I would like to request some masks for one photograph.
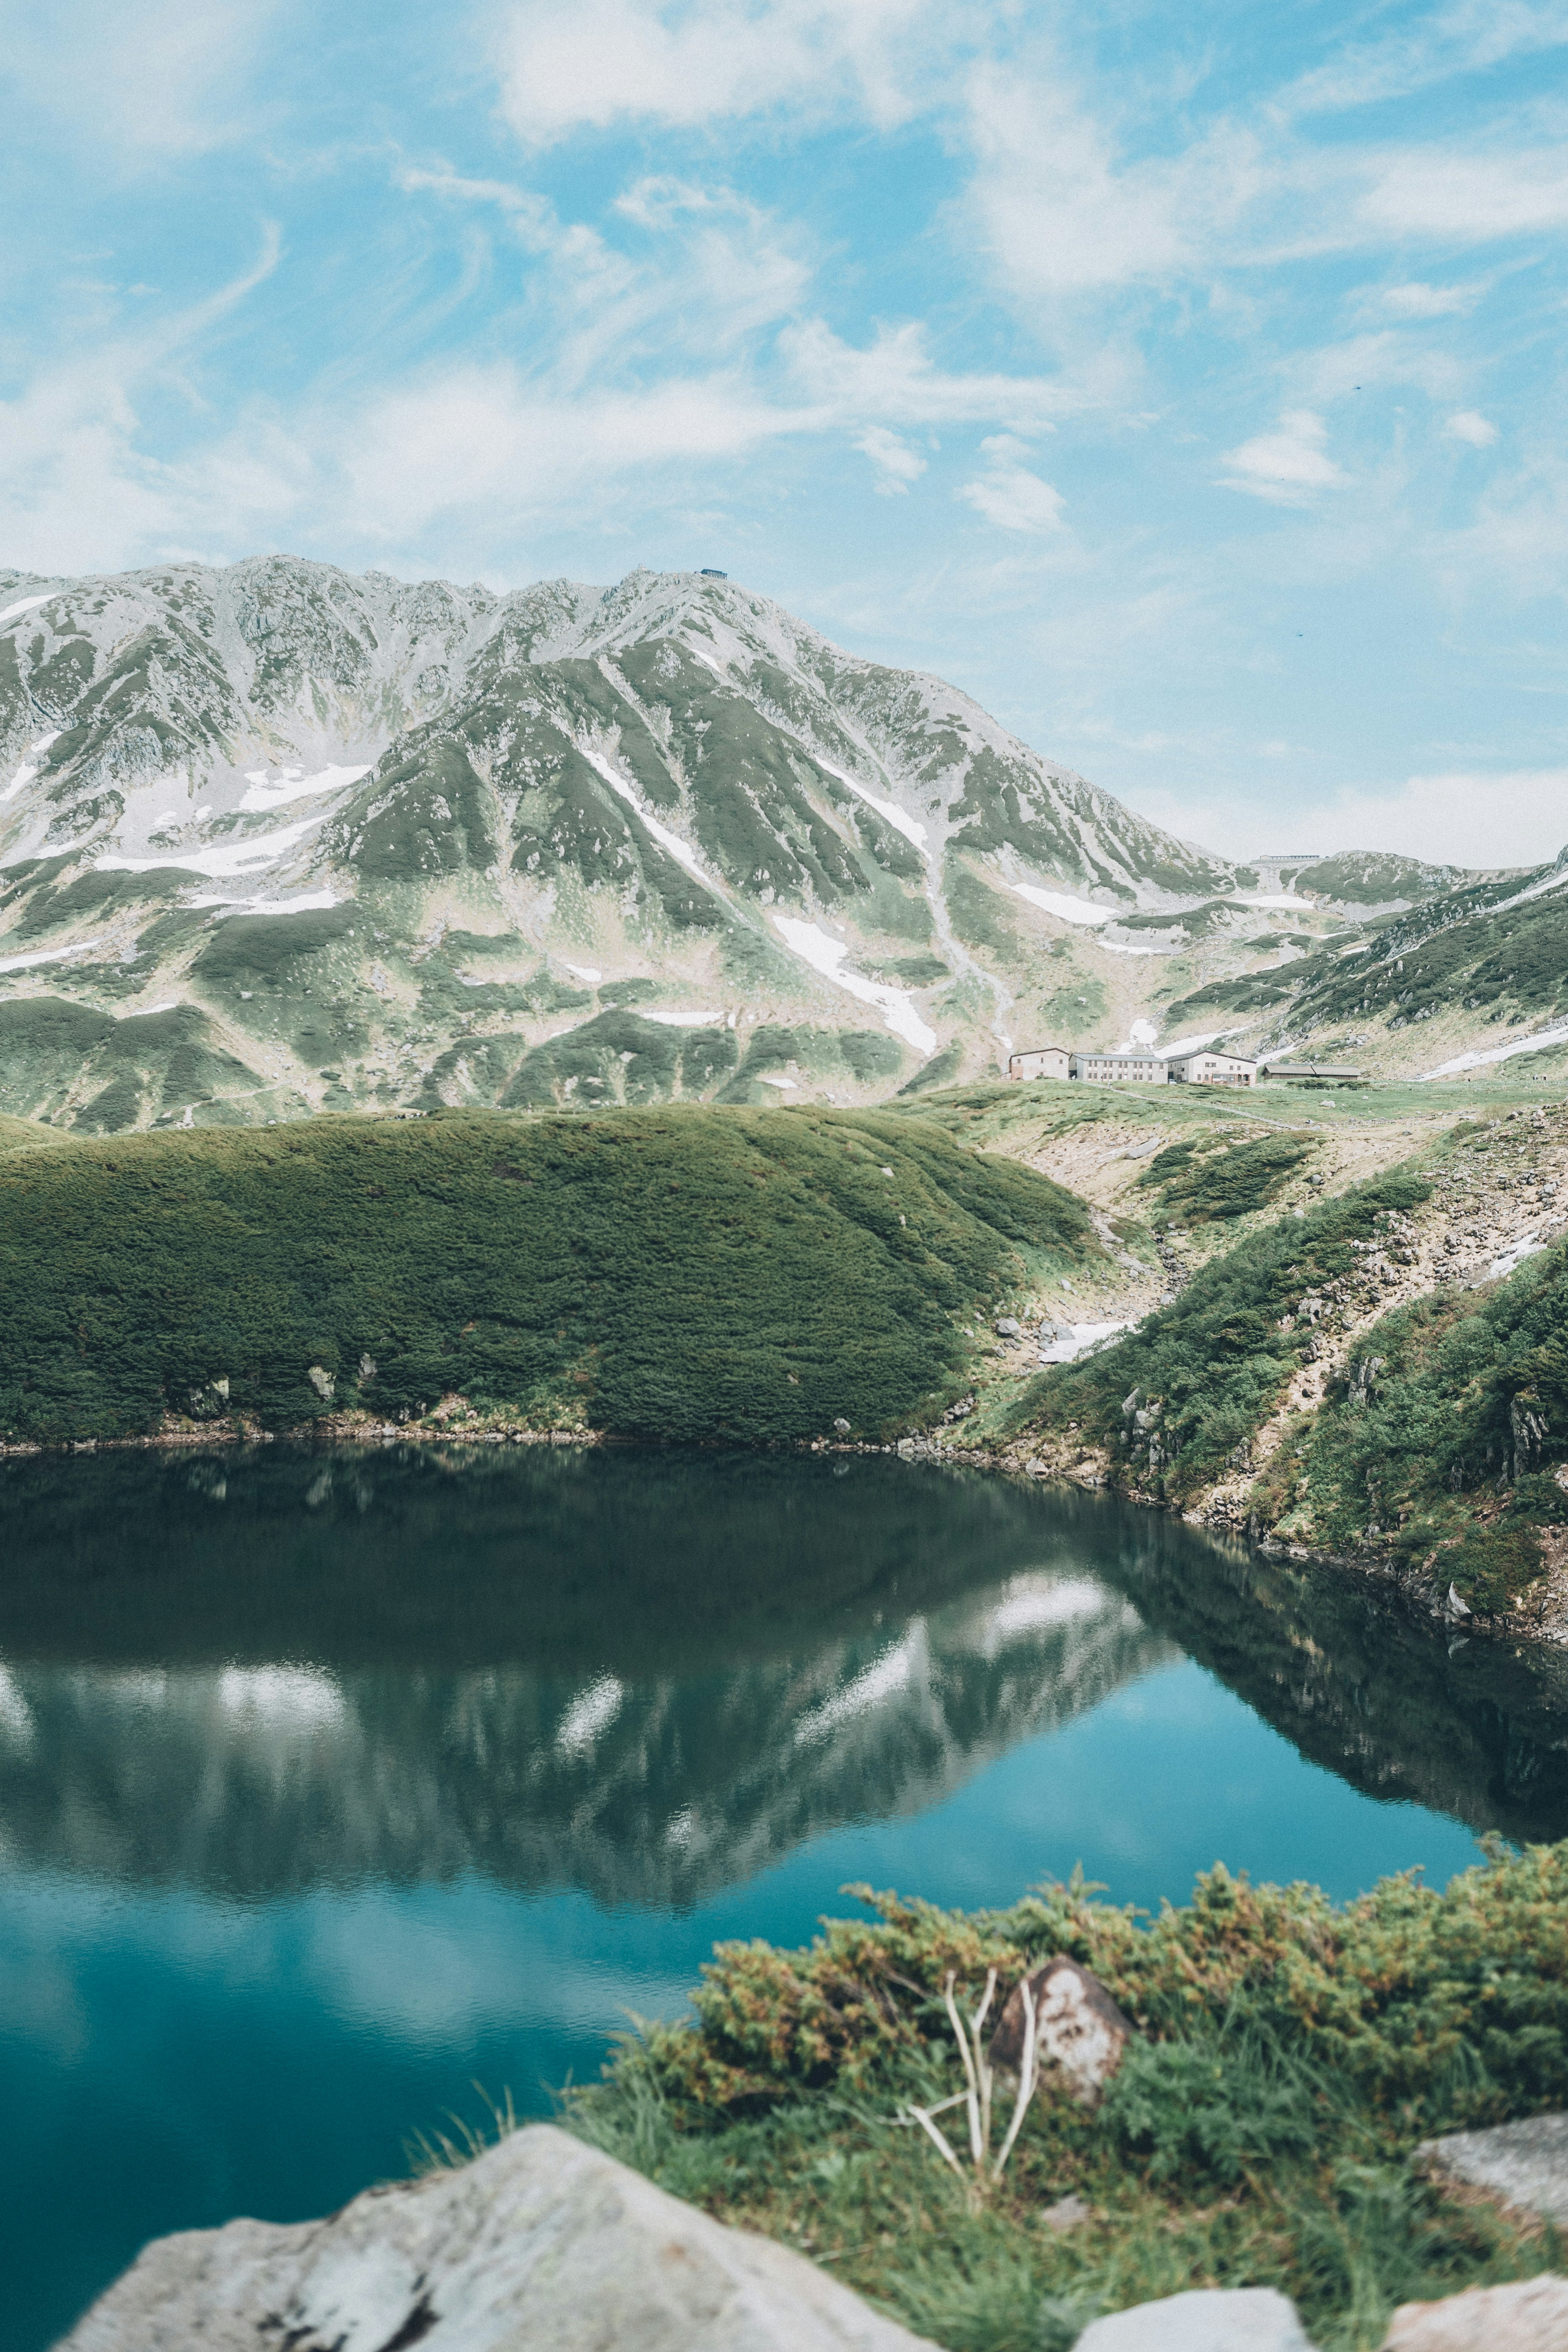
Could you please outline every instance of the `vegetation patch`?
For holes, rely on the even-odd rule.
[[[939,1412],[961,1385],[969,1344],[957,1324],[1058,1269],[1100,1257],[1086,1212],[1070,1193],[1016,1164],[970,1151],[904,1116],[693,1108],[522,1119],[493,1112],[444,1113],[417,1123],[328,1118],[268,1130],[170,1132],[6,1156],[0,1163],[0,1434],[43,1441],[146,1433],[172,1413],[293,1427],[360,1407],[379,1418],[416,1417],[454,1395],[501,1415],[653,1438],[764,1443],[829,1434],[836,1421],[879,1437]]]
[[[1568,1521],[1568,1498],[1552,1473],[1568,1458],[1568,1244],[1535,1256],[1484,1299],[1467,1292],[1440,1292],[1380,1318],[1361,1339],[1320,1413],[1301,1437],[1295,1524],[1319,1540],[1342,1547],[1384,1538],[1414,1565],[1424,1561],[1479,1615],[1507,1610],[1543,1572],[1541,1530]]]
[[[1293,2297],[1324,2352],[1372,2352],[1395,2305],[1553,2267],[1554,2238],[1529,2238],[1485,2208],[1451,2201],[1411,2166],[1424,2137],[1559,2106],[1568,2098],[1568,1846],[1504,1851],[1436,1895],[1404,1874],[1338,1909],[1313,1886],[1253,1886],[1219,1867],[1199,1880],[1191,1905],[1147,1916],[1101,1904],[1082,1882],[1044,1887],[1007,1910],[965,1915],[855,1887],[870,1916],[828,1923],[811,1948],[785,1953],[760,1942],[719,1946],[685,2023],[649,2025],[622,2043],[600,2084],[565,2096],[570,2127],[719,2215],[795,2243],[950,2352],[1063,2352],[1092,2315],[1197,2286],[1274,2285]],[[967,2013],[994,1968],[1001,1990],[1057,1953],[1090,1968],[1137,2028],[1138,2038],[1100,2104],[1085,2108],[1047,2066],[1006,2172],[980,2198],[952,2175],[907,2115],[963,2087],[942,1994],[950,1981]],[[1070,2196],[1089,2210],[1068,2231],[1052,2228],[1048,2209]]]
[[[1157,1310],[1117,1345],[1075,1364],[1050,1369],[1031,1384],[1011,1411],[1012,1432],[1075,1430],[1109,1448],[1121,1474],[1150,1476],[1159,1491],[1175,1500],[1248,1459],[1257,1429],[1272,1412],[1312,1340],[1311,1328],[1296,1314],[1303,1297],[1353,1269],[1359,1244],[1374,1238],[1380,1215],[1409,1209],[1428,1197],[1431,1187],[1416,1177],[1396,1171],[1325,1202],[1303,1218],[1287,1217],[1256,1233],[1198,1272],[1173,1305]]]
[[[1262,1211],[1276,1200],[1290,1178],[1314,1153],[1310,1141],[1287,1136],[1270,1136],[1232,1142],[1221,1134],[1185,1139],[1158,1152],[1138,1180],[1139,1187],[1157,1192],[1156,1214],[1189,1224],[1230,1220]]]

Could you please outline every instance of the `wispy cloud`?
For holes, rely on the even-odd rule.
[[[1475,410],[1456,412],[1447,418],[1444,429],[1450,437],[1459,440],[1478,449],[1486,449],[1498,440],[1498,427]]]
[[[854,445],[871,460],[878,475],[876,488],[882,495],[907,495],[910,485],[927,470],[927,460],[902,437],[884,427],[873,426],[858,436]]]
[[[1033,453],[1012,436],[997,436],[982,441],[982,452],[988,461],[984,472],[963,485],[958,494],[986,520],[1000,529],[1034,534],[1053,533],[1064,528],[1062,495],[1025,462]]]
[[[1321,492],[1340,486],[1347,479],[1342,470],[1327,454],[1327,429],[1321,417],[1309,409],[1283,413],[1277,431],[1254,436],[1228,453],[1223,484],[1279,504],[1305,505]]]
[[[1458,0],[1458,5],[1430,11],[1378,37],[1344,45],[1332,58],[1304,73],[1282,92],[1277,103],[1282,112],[1297,114],[1349,110],[1403,98],[1446,81],[1568,44],[1568,8],[1556,0],[1531,5],[1531,0]]]
[[[587,128],[602,131],[622,121],[684,128],[788,110],[832,119],[851,112],[885,130],[905,121],[928,97],[942,53],[978,32],[982,22],[936,0],[763,0],[743,11],[722,0],[698,0],[683,8],[660,0],[528,0],[501,17],[495,40],[507,120],[525,142],[542,147]]]

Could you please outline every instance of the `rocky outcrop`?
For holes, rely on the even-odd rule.
[[[1313,2352],[1291,2302],[1273,2289],[1254,2288],[1233,2290],[1199,2290],[1137,2306],[1093,2322],[1079,2338],[1076,2352]]]
[[[1548,2275],[1500,2286],[1468,2292],[1437,2302],[1405,2305],[1394,2314],[1383,2352],[1562,2352],[1568,2340],[1568,2280]]]
[[[1503,2203],[1563,2227],[1568,2227],[1568,2114],[1551,2114],[1489,2128],[1446,2136],[1422,2144],[1416,2154],[1426,2168],[1443,2179],[1487,2192]]]
[[[284,2226],[247,2221],[157,2240],[83,2318],[58,2352],[251,2352],[272,2344],[298,2352],[399,2352],[418,2343],[429,2352],[921,2352],[919,2340],[789,2249],[714,2222],[629,2169],[552,2126],[521,2129],[467,2168],[364,2193],[328,2220]]]

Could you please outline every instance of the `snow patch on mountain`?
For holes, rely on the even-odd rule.
[[[26,613],[40,606],[64,592],[58,589],[22,599],[12,604],[0,612],[0,627],[4,627]]]
[[[294,801],[343,789],[370,773],[373,762],[356,766],[330,765],[308,776],[296,768],[283,768],[275,780],[269,780],[265,770],[247,772],[247,790],[237,803],[241,813],[269,813]]]
[[[190,871],[214,879],[238,876],[258,866],[276,864],[323,819],[320,817],[307,818],[270,835],[180,854],[137,857],[110,853],[99,856],[93,862],[97,870],[104,872]]]
[[[6,974],[64,961],[87,952],[103,943],[100,936],[68,946],[14,956],[0,961],[0,974]]]
[[[9,801],[36,779],[40,771],[36,763],[58,739],[60,730],[57,730],[47,733],[30,746],[23,764],[19,766],[11,782],[0,793],[0,804]]]
[[[1060,919],[1088,927],[1096,927],[1114,919],[1117,908],[1101,907],[1089,901],[1026,883],[1011,882],[1007,886],[1019,897]]]
[[[812,756],[817,766],[838,780],[920,850],[925,850],[929,835],[929,826],[905,814],[896,803],[874,793],[849,772],[814,752]]]
[[[862,1002],[879,1007],[889,1032],[902,1037],[926,1057],[935,1051],[938,1042],[936,1033],[920,1017],[908,992],[885,984],[874,982],[840,968],[848,950],[847,942],[833,940],[816,924],[775,914],[773,920],[788,946],[826,978]]]
[[[680,837],[649,814],[633,786],[618,773],[608,760],[591,747],[584,747],[584,758],[635,812],[643,826],[661,846],[710,889],[716,887],[705,871],[696,853]]]

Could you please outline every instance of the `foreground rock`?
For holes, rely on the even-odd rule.
[[[805,2259],[769,2241],[722,2226],[554,2126],[521,2129],[468,2167],[406,2185],[369,2190],[328,2220],[284,2226],[248,2221],[157,2240],[84,2317],[58,2352],[245,2352],[286,2345],[291,2352],[393,2352],[418,2344],[428,2352],[920,2352],[924,2341],[883,2318]]]
[[[1437,2302],[1403,2305],[1394,2315],[1383,2352],[1562,2352],[1568,2344],[1568,2281],[1550,2275],[1492,2288],[1468,2292]]]
[[[1106,1990],[1091,1973],[1068,1958],[1058,1956],[1036,1969],[1026,1980],[1037,2011],[1038,2052],[1041,2062],[1053,2061],[1068,2075],[1080,2102],[1091,2104],[1120,2063],[1134,2030]],[[1001,2015],[988,2052],[991,2064],[1017,2074],[1022,2066],[1026,2019],[1022,1985],[1014,1988]]]
[[[1417,2154],[1428,2169],[1450,2180],[1485,2190],[1507,2204],[1563,2226],[1568,2226],[1568,2115],[1554,2113],[1498,2126],[1447,2136],[1423,2144]]]
[[[1274,2289],[1199,2290],[1137,2306],[1093,2322],[1078,2339],[1076,2352],[1313,2352],[1291,2302]]]

